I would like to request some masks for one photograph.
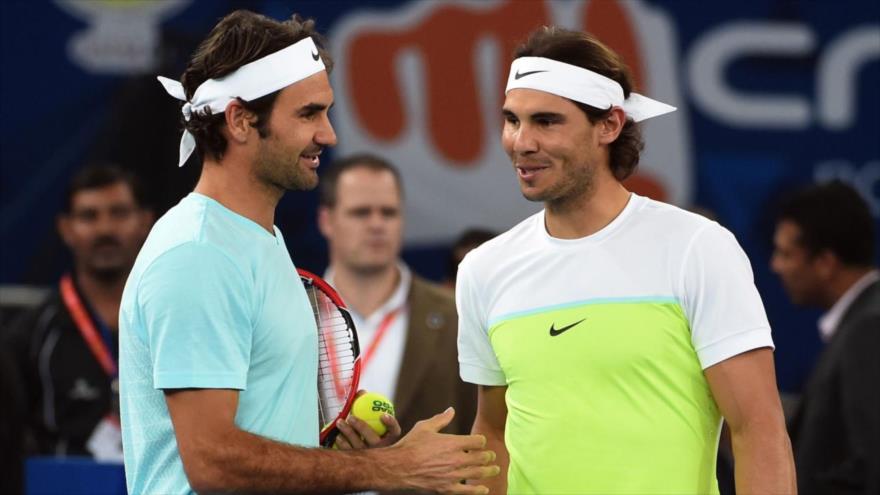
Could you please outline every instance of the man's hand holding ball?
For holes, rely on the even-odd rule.
[[[338,421],[337,426],[340,433],[336,438],[334,448],[346,450],[388,446],[394,444],[401,437],[401,428],[394,416],[394,407],[386,397],[376,393],[361,391],[356,397],[351,409],[351,413],[345,421]]]

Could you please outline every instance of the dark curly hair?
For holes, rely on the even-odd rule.
[[[566,29],[555,26],[544,26],[531,34],[527,40],[515,50],[514,58],[527,57],[542,57],[581,67],[603,75],[619,83],[623,89],[624,97],[629,97],[634,85],[630,71],[618,55],[590,34]],[[611,173],[621,182],[635,172],[639,162],[640,154],[644,147],[640,126],[628,117],[619,136],[609,147]],[[594,124],[608,117],[612,108],[602,109],[573,101],[587,116],[590,122]]]
[[[845,266],[866,267],[873,265],[875,258],[875,223],[866,200],[852,187],[840,181],[833,181],[828,183],[808,186],[787,195],[779,205],[778,221],[791,221],[800,228],[799,244],[813,257],[827,250],[834,254]]]
[[[305,20],[295,13],[290,20],[282,22],[245,10],[238,10],[222,18],[196,50],[181,78],[187,99],[191,100],[197,88],[206,80],[220,78],[233,72],[242,66],[286,47],[307,37],[312,37],[329,72],[332,68],[333,62],[325,48],[324,38],[316,31],[314,19]],[[209,109],[200,114],[193,113],[189,121],[181,118],[182,126],[195,136],[197,149],[201,156],[207,155],[218,160],[222,158],[227,146],[227,142],[221,131],[226,122],[223,113],[214,115]],[[245,108],[256,115],[254,126],[262,138],[268,135],[268,120],[279,90],[251,101],[239,100]]]

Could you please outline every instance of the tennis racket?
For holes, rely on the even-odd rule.
[[[319,416],[321,428],[320,442],[323,447],[331,447],[340,431],[335,427],[337,420],[344,420],[348,415],[358,389],[361,368],[360,351],[356,331],[350,314],[338,293],[323,279],[305,270],[297,269],[311,304],[317,325],[319,348],[318,376]]]

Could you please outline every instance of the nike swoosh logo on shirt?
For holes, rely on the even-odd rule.
[[[582,319],[574,323],[558,329],[555,329],[555,323],[551,325],[549,332],[550,336],[553,337],[557,336],[576,326],[586,320]]]

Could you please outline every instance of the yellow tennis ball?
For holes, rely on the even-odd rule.
[[[385,397],[377,393],[368,392],[356,398],[351,409],[351,414],[359,419],[364,421],[380,436],[384,435],[388,428],[381,421],[381,416],[386,413],[394,416],[395,412],[393,404]]]

